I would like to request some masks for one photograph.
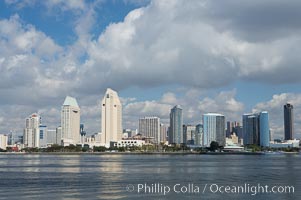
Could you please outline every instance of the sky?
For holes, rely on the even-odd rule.
[[[16,134],[22,134],[26,117],[35,112],[41,115],[42,123],[53,129],[60,125],[60,110],[66,96],[70,95],[76,98],[81,108],[81,122],[85,124],[86,131],[91,134],[101,131],[101,109],[100,104],[107,87],[111,88],[118,92],[123,105],[123,128],[138,128],[138,118],[146,116],[159,116],[164,124],[168,124],[170,109],[179,103],[183,109],[185,124],[200,124],[202,114],[209,112],[217,112],[225,115],[227,121],[241,121],[243,113],[269,111],[270,125],[274,138],[283,138],[283,105],[288,102],[294,105],[295,138],[301,138],[301,55],[301,1],[297,0],[284,1],[280,0],[255,0],[242,3],[238,0],[219,1],[199,0],[85,0],[2,0],[0,7],[0,133],[8,133],[12,131]]]

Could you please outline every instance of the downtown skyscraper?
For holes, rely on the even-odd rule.
[[[68,96],[67,96],[63,104],[61,111],[61,139],[64,146],[70,146],[68,145],[73,144],[75,145],[80,143],[80,108],[75,98]]]
[[[160,142],[165,143],[167,140],[167,130],[168,128],[165,124],[161,123],[160,124]]]
[[[152,142],[156,144],[160,143],[160,118],[156,117],[145,117],[139,119],[139,133],[143,136],[147,137],[148,138],[152,138]]]
[[[184,125],[183,128],[183,143],[185,143],[187,145],[195,145],[196,135],[196,126],[190,125]]]
[[[230,137],[231,133],[232,135],[233,129],[233,124],[229,121],[227,121],[226,137]]]
[[[269,115],[267,111],[263,111],[259,113],[244,114],[242,118],[243,118],[243,137],[244,145],[259,145],[263,147],[267,147],[269,146],[270,138],[269,119]]]
[[[294,122],[293,109],[293,105],[288,103],[284,105],[284,139],[287,140],[291,140],[293,139],[294,127]]]
[[[268,147],[270,142],[270,136],[269,119],[269,115],[267,111],[264,111],[259,114],[259,126],[260,142],[260,146],[264,147]]]
[[[198,146],[201,146],[203,143],[203,124],[198,124],[197,126],[196,124],[195,133],[195,139],[194,144]]]
[[[170,116],[170,125],[168,134],[168,138],[169,144],[182,144],[183,142],[183,116],[182,109],[178,104],[171,109]]]
[[[122,138],[122,105],[118,96],[117,92],[109,88],[108,88],[102,100],[102,107],[101,118],[102,116],[101,122],[102,128],[101,139],[101,143],[106,147],[110,147],[111,142],[116,142]]]
[[[260,141],[259,140],[259,121],[258,114],[256,113],[247,113],[249,114],[245,114],[242,116],[243,126],[243,141],[244,145],[250,145],[255,144],[259,145]]]
[[[218,142],[219,145],[225,146],[225,136],[226,138],[225,131],[225,116],[220,114],[214,113],[208,113],[203,115],[203,146],[208,147],[209,147],[212,141]]]
[[[40,146],[39,142],[40,140],[40,128],[39,130],[40,124],[40,116],[36,113],[34,113],[27,118],[26,117],[25,130],[24,128],[23,139],[24,147],[33,148],[39,148]]]

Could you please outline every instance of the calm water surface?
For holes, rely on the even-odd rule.
[[[268,199],[279,200],[301,199],[301,154],[263,155],[98,155],[38,155],[0,154],[0,199],[18,199],[22,200],[37,199],[64,199],[68,200],[79,199],[158,199],[257,199],[264,200]],[[215,184],[211,189],[216,190],[215,186],[241,186],[245,184],[253,185],[284,186],[294,186],[294,193],[270,194],[238,194],[214,193],[210,191],[210,186]],[[163,194],[163,189],[171,189],[170,193]],[[173,190],[176,184],[176,191]]]

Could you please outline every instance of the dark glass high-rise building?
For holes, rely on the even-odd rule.
[[[270,140],[269,125],[269,116],[267,111],[264,111],[259,113],[245,114],[243,116],[243,141],[245,145],[253,145],[251,144],[259,145],[264,147],[268,147],[269,145]]]
[[[293,133],[294,129],[293,124],[294,124],[293,111],[293,105],[292,105],[288,103],[285,105],[284,106],[284,139],[287,140],[292,140],[293,138]]]
[[[227,121],[227,126],[226,133],[226,137],[230,137],[230,135],[231,135],[233,131],[233,127],[231,122],[229,121]]]
[[[264,111],[259,114],[259,130],[260,136],[259,142],[260,140],[260,146],[264,147],[268,147],[270,142],[270,136],[269,119],[269,115],[267,111]]]
[[[170,126],[168,136],[169,144],[179,144],[183,143],[183,121],[182,108],[178,105],[171,109],[170,116]]]
[[[243,117],[243,139],[244,145],[250,145],[254,144],[258,145],[260,144],[259,129],[259,115],[257,114],[253,114],[253,113],[251,114],[244,114]]]

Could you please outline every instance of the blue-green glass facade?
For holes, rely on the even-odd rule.
[[[170,116],[170,126],[168,136],[169,140],[169,144],[182,144],[183,142],[183,117],[182,108],[178,105],[171,109]]]
[[[261,112],[259,116],[260,126],[260,146],[267,147],[269,146],[270,139],[270,135],[269,130],[270,132],[269,123],[269,116],[268,112],[264,111],[266,112]]]

